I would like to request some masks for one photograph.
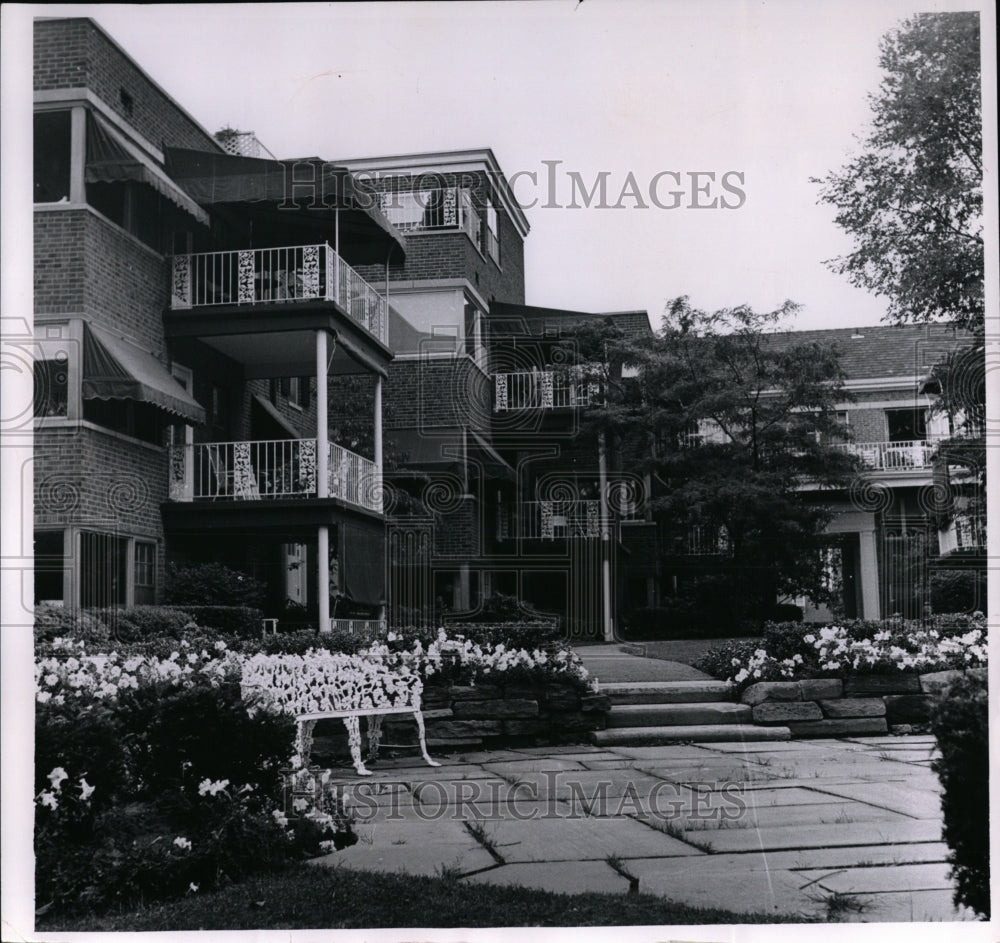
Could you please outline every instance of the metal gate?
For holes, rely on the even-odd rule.
[[[879,535],[879,568],[882,617],[887,618],[897,614],[908,619],[920,619],[924,614],[926,604],[930,603],[929,563],[934,544],[934,535],[929,521],[922,519],[888,518],[883,520]]]
[[[390,628],[410,625],[431,626],[434,616],[431,558],[433,542],[433,522],[428,519],[396,519],[387,524],[386,582],[387,590],[387,621]]]

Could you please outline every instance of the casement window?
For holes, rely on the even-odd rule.
[[[500,242],[498,216],[492,193],[487,198],[485,219],[486,223],[486,246],[488,254],[499,267],[500,263]]]
[[[71,114],[69,110],[39,112],[34,115],[33,130],[33,160],[34,174],[33,199],[35,203],[49,203],[68,202],[70,197],[71,161]]]
[[[885,410],[887,429],[887,441],[892,442],[919,441],[927,440],[927,410],[923,408],[909,407],[910,408],[889,409]]]
[[[38,360],[34,364],[34,416],[39,418],[44,417],[66,417],[68,408],[68,363],[65,359]]]
[[[134,543],[133,568],[134,605],[152,605],[155,600],[156,570],[156,546],[153,542],[136,539]]]

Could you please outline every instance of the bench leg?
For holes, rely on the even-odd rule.
[[[377,760],[380,747],[382,731],[382,719],[381,715],[370,715],[367,720],[368,748],[368,756],[369,760],[373,761]]]
[[[362,761],[361,754],[361,739],[359,718],[356,715],[343,718],[348,734],[351,753],[356,772],[360,775],[371,775],[371,771],[367,770]]]
[[[313,741],[313,732],[316,724],[316,720],[306,720],[297,722],[296,750],[299,762],[303,769],[308,769],[311,762],[311,753]]]
[[[425,736],[425,728],[421,710],[416,710],[413,715],[417,724],[421,753],[427,765],[435,767],[442,765],[430,757],[427,751]]]

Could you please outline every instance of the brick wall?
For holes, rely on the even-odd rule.
[[[218,150],[216,143],[162,91],[89,19],[37,20],[34,27],[34,88],[38,90],[81,87],[89,88],[156,147],[173,146],[205,150]],[[122,99],[122,90],[131,98],[131,114]]]
[[[160,505],[167,497],[167,450],[128,441],[96,429],[82,428],[39,430],[35,435],[34,458],[34,514],[36,528],[73,525],[101,532],[156,540],[157,545],[157,593],[162,589],[164,557]]]
[[[500,266],[485,251],[481,254],[465,232],[445,231],[407,234],[407,259],[390,263],[389,282],[451,278],[464,278],[470,282],[489,304],[495,301],[523,304],[525,299],[523,241],[520,233],[502,207],[498,205],[497,212],[500,246]],[[436,177],[438,186],[470,186],[476,206],[485,205],[486,176],[483,172],[469,175],[444,174],[426,178],[423,183],[430,186]],[[383,265],[357,266],[359,272],[376,287],[384,284],[385,272]],[[365,182],[370,189],[385,191],[392,185],[390,180]],[[396,189],[403,190],[405,185],[397,182]]]
[[[391,364],[383,398],[393,428],[466,426],[487,435],[489,431],[492,411],[492,388],[490,378],[467,359],[459,358],[397,360]],[[386,420],[386,429],[390,428],[390,421]]]
[[[86,210],[56,211],[37,211],[34,215],[34,310],[36,314],[78,313],[82,310],[85,290],[86,270],[82,248],[90,214]]]

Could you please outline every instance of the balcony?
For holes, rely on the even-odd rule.
[[[261,501],[317,497],[317,445],[315,439],[287,439],[283,440],[203,443],[171,447],[169,459],[170,479],[170,500],[180,502],[205,501]],[[330,444],[328,470],[329,497],[369,511],[382,512],[381,487],[375,463],[335,444]]]
[[[937,446],[936,440],[910,440],[906,441],[863,443],[853,442],[844,444],[840,447],[861,458],[868,470],[887,471],[928,470],[934,465],[932,459]]]
[[[404,192],[389,192],[381,194],[381,210],[388,220],[402,233],[427,232],[461,231],[467,234],[479,252],[483,252],[481,215],[474,206],[470,190],[459,187],[444,187]],[[499,250],[498,244],[496,248],[498,258]]]
[[[536,371],[498,374],[494,375],[495,393],[495,412],[528,409],[552,409],[588,406],[596,397],[597,385],[591,382],[575,380],[563,374],[550,371]]]
[[[570,538],[601,537],[601,509],[599,500],[543,500],[523,502],[500,508],[497,517],[497,541],[508,539],[551,540]]]
[[[331,246],[319,245],[213,252],[174,256],[172,260],[171,310],[188,310],[212,306],[292,304],[301,301],[332,301],[352,320],[386,346],[388,342],[388,307],[386,299],[346,263]]]

